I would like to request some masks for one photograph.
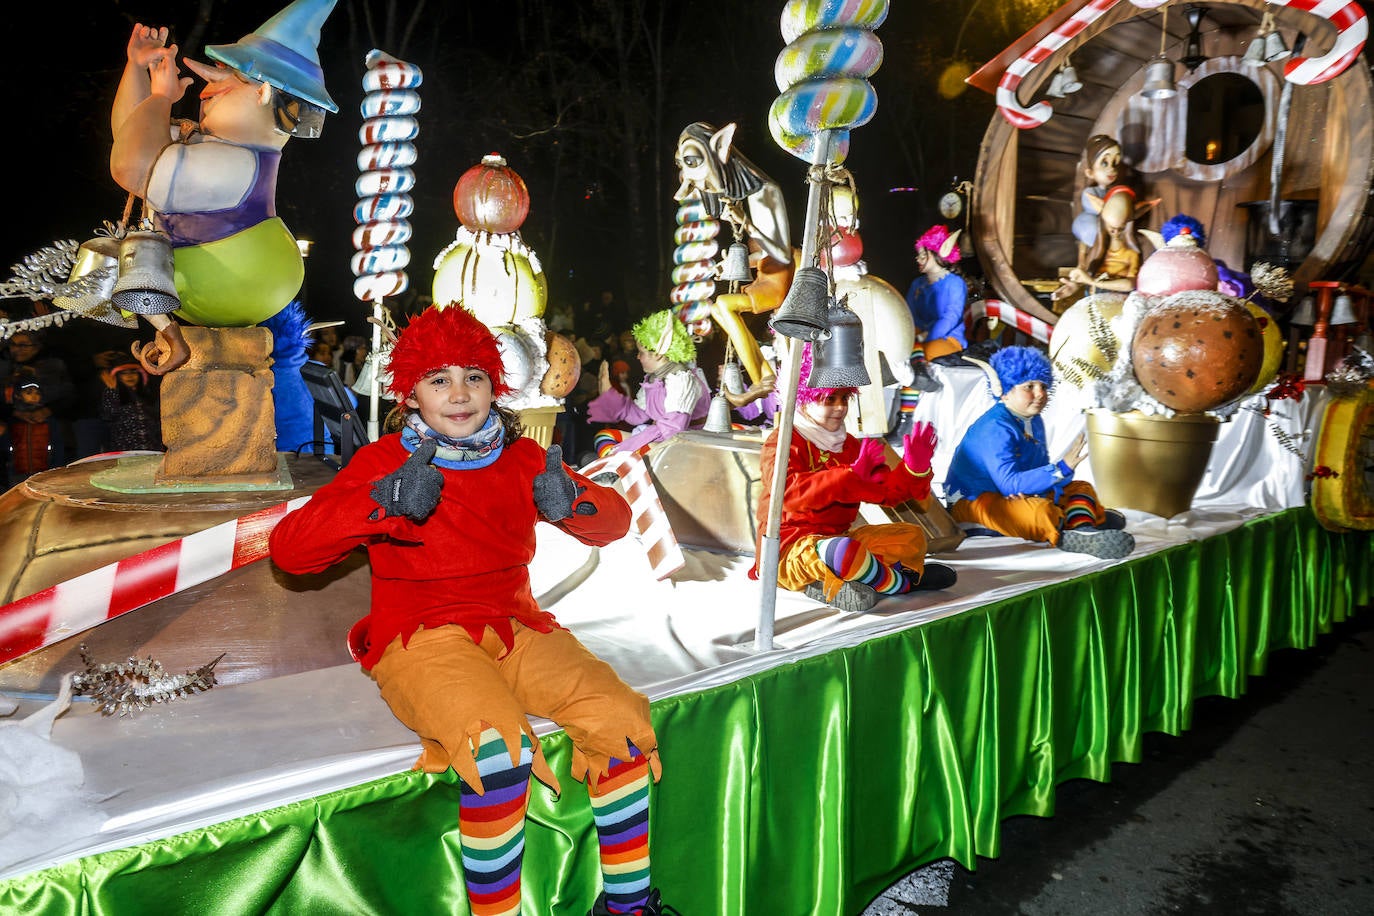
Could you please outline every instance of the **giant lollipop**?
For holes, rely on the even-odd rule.
[[[374,365],[381,366],[382,301],[387,297],[400,294],[409,287],[405,269],[411,257],[405,243],[411,238],[411,227],[406,218],[414,211],[414,203],[408,192],[414,187],[415,177],[411,167],[417,159],[413,141],[418,133],[419,94],[413,90],[423,82],[420,69],[374,48],[365,59],[367,69],[363,79],[364,97],[361,107],[364,120],[358,137],[363,145],[357,160],[361,173],[355,185],[359,199],[353,214],[358,225],[352,237],[356,252],[351,261],[355,297],[373,304],[374,328],[372,346]],[[369,424],[370,437],[376,439],[381,380],[374,377]]]
[[[675,307],[677,316],[695,336],[703,336],[710,331],[710,306],[716,290],[716,269],[715,258],[720,249],[716,240],[721,222],[709,215],[700,197],[694,194],[681,201],[676,214],[678,228],[675,233],[674,267],[671,276],[675,285],[670,294],[670,300]]]
[[[786,45],[775,61],[775,80],[781,93],[770,108],[769,121],[773,138],[784,149],[809,163],[818,133],[833,131],[830,162],[842,162],[847,155],[849,129],[867,123],[876,111],[877,96],[867,78],[878,70],[883,60],[882,43],[872,32],[886,19],[889,0],[789,0],[782,13],[781,28]]]

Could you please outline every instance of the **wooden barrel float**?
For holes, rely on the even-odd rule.
[[[1056,319],[1043,297],[1062,269],[1077,263],[1077,246],[1070,228],[1085,181],[1079,164],[1086,139],[1097,133],[1115,137],[1146,195],[1162,199],[1141,228],[1156,228],[1180,212],[1198,218],[1208,231],[1208,252],[1234,269],[1247,271],[1257,259],[1282,264],[1299,285],[1317,279],[1349,279],[1374,241],[1374,216],[1369,203],[1374,180],[1374,138],[1371,76],[1362,56],[1333,79],[1310,85],[1289,85],[1285,119],[1282,64],[1251,66],[1241,59],[1257,32],[1266,7],[1260,0],[1207,4],[1198,27],[1201,54],[1193,69],[1176,63],[1177,96],[1151,102],[1140,95],[1147,62],[1161,51],[1161,10],[1144,10],[1125,1],[1117,3],[1023,77],[1015,99],[1027,107],[1043,99],[1054,109],[1045,123],[1022,130],[997,112],[982,142],[970,207],[970,236],[988,278],[999,295],[1022,310],[1052,322]],[[1273,7],[1279,32],[1290,46],[1299,32],[1307,29],[1305,55],[1324,54],[1337,34],[1332,23],[1296,9]],[[969,79],[969,83],[992,92],[1009,65],[1033,42],[1087,4],[1074,0]],[[1191,24],[1179,8],[1168,16],[1165,55],[1177,63],[1184,55]],[[1084,88],[1063,98],[1045,98],[1054,72],[1070,60]],[[1275,149],[1282,148],[1278,198],[1286,232],[1271,236],[1268,217]]]

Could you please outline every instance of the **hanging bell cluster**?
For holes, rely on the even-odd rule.
[[[861,320],[842,300],[838,302],[832,301],[826,311],[826,319],[829,333],[813,342],[812,367],[805,385],[812,388],[857,388],[870,384],[871,379],[865,366],[863,342],[863,329]]]
[[[115,307],[124,311],[144,315],[166,314],[177,310],[181,305],[175,287],[174,253],[169,240],[160,232],[140,231],[127,234],[120,244],[118,277],[111,295],[111,301]]]
[[[725,282],[746,283],[753,281],[753,276],[748,257],[748,247],[744,242],[737,240],[730,245],[720,266],[720,279]]]
[[[79,284],[84,293],[54,297],[53,304],[60,309],[73,312],[89,318],[125,328],[136,327],[136,321],[116,308],[111,301],[118,278],[120,241],[109,236],[98,236],[80,245],[67,281],[69,286]]]

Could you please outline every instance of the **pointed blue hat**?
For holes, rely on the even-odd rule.
[[[265,83],[330,112],[339,111],[325,88],[318,53],[321,27],[338,0],[296,0],[254,32],[232,44],[206,46],[206,55],[252,78]]]

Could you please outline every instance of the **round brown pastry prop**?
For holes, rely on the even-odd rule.
[[[1241,395],[1253,385],[1263,362],[1264,350],[1262,332],[1254,318],[1238,301],[1217,293],[1196,291],[1174,295],[1148,313],[1138,327],[1132,346],[1132,359],[1136,377],[1147,392],[1165,406],[1184,413],[1207,411]]]

